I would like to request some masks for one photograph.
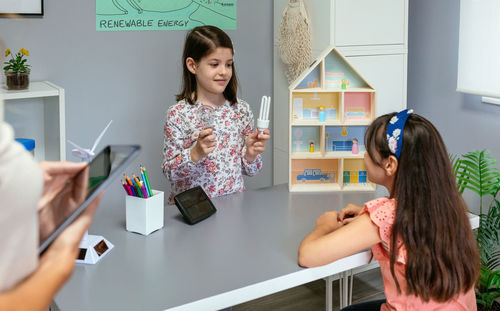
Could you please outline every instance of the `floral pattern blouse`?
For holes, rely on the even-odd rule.
[[[243,175],[253,176],[262,169],[262,159],[260,154],[253,162],[248,163],[245,158],[246,147],[245,142],[247,136],[254,131],[254,122],[253,115],[248,104],[239,99],[237,103],[232,105],[227,101],[221,106],[214,109],[211,114],[211,126],[214,130],[217,144],[215,150],[196,163],[192,161],[190,151],[195,145],[199,132],[205,127],[204,123],[206,118],[201,113],[205,106],[198,102],[194,105],[182,100],[169,108],[166,115],[166,120],[164,128],[164,141],[162,171],[169,180],[171,184],[171,193],[168,201],[173,205],[173,198],[176,194],[196,186],[201,186],[210,197],[214,197],[244,191]]]

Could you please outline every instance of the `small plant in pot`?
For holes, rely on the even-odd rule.
[[[475,150],[458,157],[453,157],[452,162],[455,175],[457,179],[457,186],[460,193],[463,193],[465,189],[469,189],[479,195],[480,219],[479,227],[475,231],[475,235],[480,255],[480,274],[479,278],[476,282],[476,297],[478,306],[478,310],[500,310],[500,304],[496,301],[500,296],[500,249],[499,245],[500,239],[500,202],[497,198],[500,191],[500,172],[496,166],[497,162],[489,153],[487,150]],[[485,207],[483,203],[487,203],[487,210],[483,210]]]
[[[6,65],[3,68],[5,73],[7,89],[11,90],[20,90],[28,88],[29,84],[29,80],[30,66],[27,62],[27,58],[24,57],[29,55],[29,51],[23,48],[22,47],[17,54],[13,54],[9,48],[5,52],[5,57],[10,56],[10,59],[3,63]]]

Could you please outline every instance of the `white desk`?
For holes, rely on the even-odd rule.
[[[297,252],[300,242],[314,227],[316,218],[327,210],[340,210],[349,203],[361,204],[375,197],[373,192],[289,193],[286,184],[219,198],[213,200],[218,212],[209,218],[193,226],[185,224],[175,206],[167,206],[165,210],[165,227],[147,237],[125,231],[125,206],[101,206],[90,231],[104,235],[115,244],[114,249],[96,265],[77,265],[71,279],[56,296],[55,302],[62,311],[102,310],[217,310],[238,304],[306,283],[340,273],[345,278],[345,272],[364,266],[371,258],[372,253],[368,250],[317,268],[304,269],[297,265]]]
[[[339,210],[349,203],[360,204],[374,198],[374,193],[289,193],[286,184],[219,198],[212,200],[219,211],[211,217],[193,226],[185,224],[175,206],[167,206],[165,212],[165,227],[147,237],[125,231],[125,206],[101,206],[90,232],[98,232],[114,242],[115,248],[95,266],[77,265],[72,277],[55,298],[56,305],[62,310],[216,310],[238,304],[358,267],[367,263],[371,256],[369,250],[318,268],[304,269],[297,265],[297,252],[300,242],[314,227],[316,218],[326,211],[334,209]]]

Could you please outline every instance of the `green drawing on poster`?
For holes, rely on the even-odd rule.
[[[236,16],[237,0],[96,0],[96,31],[124,31],[147,30],[186,30],[191,29],[197,26],[208,25],[213,25],[225,30],[232,30],[236,29]]]

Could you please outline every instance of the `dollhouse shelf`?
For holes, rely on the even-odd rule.
[[[334,92],[342,93],[363,92],[376,92],[374,89],[362,87],[363,88],[351,88],[347,89],[335,88],[327,87],[325,88],[297,88],[296,91],[299,92],[307,92],[312,93],[319,92],[317,93],[326,92]]]
[[[329,47],[321,53],[317,60],[289,86],[289,191],[294,192],[350,191],[375,191],[375,185],[368,180],[363,158],[364,154],[364,132],[374,118],[376,109],[376,91],[366,80],[335,47]]]
[[[353,183],[351,184],[346,184],[344,185],[342,190],[345,191],[374,191],[375,189],[375,185],[372,183],[360,184],[362,183]]]
[[[313,120],[293,120],[292,122],[292,126],[366,126],[370,124],[371,124],[372,120],[370,119],[368,120],[353,120],[345,122],[342,122],[338,120],[327,120],[323,122],[321,122]]]
[[[292,126],[320,126],[324,125],[333,126],[338,126],[342,124],[340,121],[336,120],[328,120],[324,122],[320,122],[317,120],[293,120],[292,122]]]
[[[321,153],[319,152],[292,152],[291,157],[294,159],[322,159],[323,157]]]
[[[336,183],[332,184],[322,184],[318,183],[313,187],[309,184],[295,184],[290,187],[289,186],[289,191],[292,192],[315,192],[334,191],[338,191],[342,190],[339,184]]]
[[[332,152],[326,152],[324,156],[324,158],[340,158],[359,159],[363,159],[364,157],[364,151],[357,154],[354,154],[350,151],[336,151]]]
[[[374,191],[376,186],[372,183],[362,184],[349,184],[342,187],[336,183],[334,184],[317,184],[313,187],[309,184],[296,184],[292,185],[289,189],[290,192],[314,192],[335,191]]]

